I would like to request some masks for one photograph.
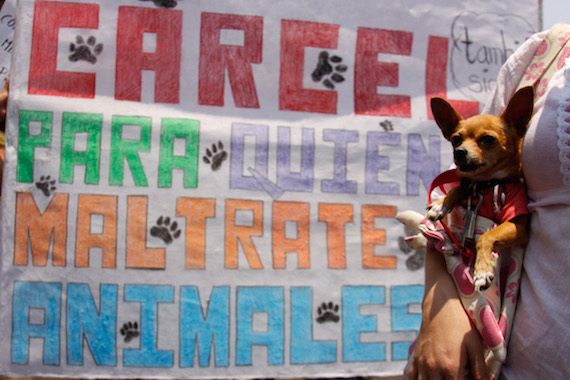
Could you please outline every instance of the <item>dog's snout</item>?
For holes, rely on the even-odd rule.
[[[466,162],[467,154],[467,149],[463,148],[458,148],[454,150],[454,158],[457,163],[462,163]]]

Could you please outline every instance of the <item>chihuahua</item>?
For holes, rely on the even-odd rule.
[[[433,221],[440,220],[455,207],[462,204],[467,200],[469,205],[465,214],[465,228],[463,232],[463,245],[471,244],[476,255],[473,275],[474,289],[483,290],[489,287],[494,278],[494,267],[493,250],[527,243],[528,213],[526,209],[526,191],[522,182],[522,174],[521,151],[522,141],[533,112],[533,87],[525,87],[515,93],[501,116],[479,115],[463,119],[448,102],[441,98],[431,98],[432,111],[436,122],[446,139],[452,143],[456,173],[461,183],[449,191],[446,196],[428,206],[427,218]],[[473,228],[477,214],[482,215],[479,209],[486,201],[482,194],[484,190],[498,185],[515,184],[522,186],[518,193],[523,193],[525,198],[524,211],[507,215],[511,219],[495,220],[500,218],[484,215],[494,221],[497,227],[482,234],[476,243],[471,239],[473,232],[465,229]],[[496,190],[489,190],[495,193],[495,214],[497,211]]]

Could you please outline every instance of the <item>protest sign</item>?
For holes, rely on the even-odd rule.
[[[14,45],[13,40],[14,32],[16,24],[16,0],[7,0],[2,2],[0,12],[0,84],[3,86],[9,73],[11,60],[11,54]]]
[[[219,378],[384,375],[400,373],[420,324],[420,303],[423,293],[423,251],[411,252],[400,244],[407,232],[393,219],[397,211],[425,208],[426,190],[435,176],[450,165],[450,151],[428,110],[431,96],[447,97],[466,117],[478,113],[504,60],[538,28],[538,2],[527,0],[490,2],[360,0],[298,1],[191,1],[187,0],[49,1],[19,1],[12,67],[2,208],[1,334],[0,365],[2,374],[83,377]]]

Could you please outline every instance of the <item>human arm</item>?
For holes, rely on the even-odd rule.
[[[461,303],[453,280],[447,271],[443,255],[429,247],[426,252],[425,270],[426,274],[424,299],[422,305],[422,322],[416,345],[413,359],[407,379],[411,380],[422,379],[465,379],[465,368],[469,368],[473,379],[488,379],[489,377],[484,360],[484,350],[480,334],[472,324]]]

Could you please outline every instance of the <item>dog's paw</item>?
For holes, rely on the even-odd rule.
[[[491,284],[495,276],[495,270],[496,268],[498,255],[492,251],[492,246],[493,244],[491,239],[489,239],[489,234],[485,233],[479,239],[476,246],[477,255],[474,267],[474,275],[473,277],[475,290],[479,291],[486,290]]]
[[[430,204],[427,209],[426,218],[432,221],[437,221],[441,219],[447,214],[447,210],[443,203],[444,202],[435,202],[431,204]]]
[[[495,277],[493,272],[491,271],[476,271],[473,278],[474,282],[474,289],[477,291],[483,291],[487,289],[491,286],[491,284]]]

